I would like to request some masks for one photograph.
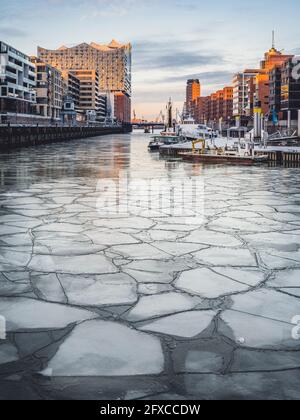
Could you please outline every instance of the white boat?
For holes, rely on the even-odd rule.
[[[181,137],[179,137],[176,133],[170,132],[163,132],[159,135],[153,136],[152,139],[154,139],[150,142],[148,147],[150,151],[158,151],[162,146],[167,145],[171,145],[179,143],[181,141]]]
[[[199,124],[195,123],[195,121],[192,117],[188,117],[183,120],[180,124],[178,124],[176,128],[177,134],[188,139],[196,139],[200,138],[207,139],[211,139],[216,136],[212,129],[209,127],[203,124]]]

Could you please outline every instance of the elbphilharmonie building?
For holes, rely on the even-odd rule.
[[[55,50],[51,50],[38,47],[38,55],[44,62],[48,63],[62,71],[81,70],[96,70],[99,75],[99,87],[102,92],[109,92],[114,94],[114,112],[117,119],[123,122],[130,122],[131,118],[131,54],[132,48],[131,44],[121,44],[114,40],[110,44],[105,45],[94,43],[89,44],[83,43],[73,47],[69,47],[63,46]]]

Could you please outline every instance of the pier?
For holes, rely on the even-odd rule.
[[[285,151],[283,147],[279,150],[278,150],[274,149],[270,149],[264,150],[266,149],[257,150],[255,151],[255,155],[260,156],[264,155],[268,155],[268,158],[269,162],[277,165],[290,166],[300,166],[300,148],[294,150],[287,148]]]
[[[254,150],[254,156],[268,156],[268,162],[278,165],[289,166],[300,166],[300,147],[284,147],[268,146],[268,148],[258,148]],[[167,158],[180,158],[182,154],[189,153],[191,152],[192,148],[187,146],[185,147],[181,146],[165,146],[160,148],[160,156]]]
[[[123,134],[131,132],[131,124],[113,127],[103,127],[97,126],[89,127],[85,126],[71,127],[65,127],[59,126],[53,127],[49,126],[45,127],[34,126],[30,127],[24,127],[8,126],[0,127],[0,150],[8,150],[22,147],[33,146],[52,143],[61,142],[79,139],[114,134]]]

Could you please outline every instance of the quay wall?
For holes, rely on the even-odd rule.
[[[86,127],[82,126],[74,127],[55,127],[51,126],[41,127],[37,126],[27,127],[5,126],[0,127],[0,150],[3,151],[22,147],[33,146],[58,142],[70,141],[72,140],[112,134],[123,134],[132,132],[131,125],[125,125],[121,127]]]
[[[281,165],[291,167],[300,167],[300,152],[298,151],[289,151],[288,148],[286,151],[284,150],[275,151],[277,150],[260,151],[256,151],[255,154],[258,156],[268,155],[269,164],[270,163],[271,163],[275,165]]]

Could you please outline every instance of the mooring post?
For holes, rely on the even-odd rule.
[[[287,128],[289,132],[291,129],[291,110],[289,110],[288,113],[288,117]]]

